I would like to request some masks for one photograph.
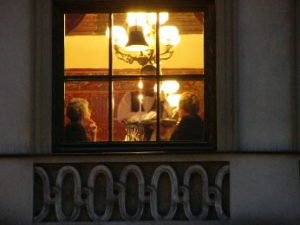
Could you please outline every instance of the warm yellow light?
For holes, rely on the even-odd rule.
[[[179,102],[181,97],[181,94],[172,94],[168,96],[167,99],[168,102],[171,107],[176,107],[178,110],[179,106]]]
[[[145,51],[148,50],[148,46],[144,45],[129,45],[131,46],[126,46],[125,49],[126,51],[135,52]]]
[[[143,98],[144,98],[142,94],[139,94],[138,96],[138,100],[139,100],[141,104],[143,100]]]
[[[142,65],[147,62],[151,62],[155,61],[155,47],[158,43],[156,41],[156,23],[162,24],[166,22],[169,18],[169,14],[166,12],[154,12],[150,13],[146,12],[128,12],[126,18],[126,23],[124,27],[120,26],[113,26],[112,31],[106,30],[106,35],[108,38],[111,32],[112,35],[111,40],[117,55],[119,59],[131,63],[135,61]],[[162,50],[162,55],[169,56],[161,59],[164,60],[168,59],[173,55],[172,46],[174,46],[180,42],[180,38],[178,29],[174,26],[160,26],[159,32],[160,40],[159,42],[163,45],[165,45],[165,49]],[[134,52],[134,55],[130,54]]]
[[[141,26],[145,26],[147,22],[147,14],[142,12],[135,13],[129,12],[131,13],[127,13],[127,18],[126,20],[129,26],[134,26],[136,25]]]
[[[140,80],[138,83],[138,87],[139,89],[143,89],[143,82]]]
[[[178,91],[180,86],[178,82],[175,80],[171,80],[169,81],[163,81],[160,88],[160,92],[165,92],[163,93],[170,95],[168,94],[172,94]],[[154,89],[155,94],[157,91],[157,84],[155,84],[153,89]]]
[[[164,93],[168,94],[172,94],[178,91],[179,87],[179,83],[175,80],[171,80],[169,81],[163,81],[162,84],[161,89]]]
[[[146,38],[145,36],[145,39],[148,45],[153,47],[155,44],[155,39],[154,39],[151,37],[147,36]]]
[[[160,24],[164,24],[168,19],[169,18],[169,14],[166,12],[162,12],[160,13],[159,14],[159,22]],[[148,13],[148,20],[150,24],[156,24],[157,18],[157,14],[155,13]]]
[[[163,12],[159,13],[159,18],[160,24],[164,24],[169,18],[169,14],[166,12]]]
[[[178,31],[177,27],[173,26],[164,26],[160,28],[160,39],[161,43],[165,45],[169,45],[173,46],[177,45],[180,41],[179,31]]]
[[[113,26],[112,31],[112,44],[115,45],[119,45],[117,46],[123,47],[127,44],[128,40],[128,38],[127,34],[125,30],[122,26]],[[106,35],[109,39],[109,33],[110,29],[108,27],[106,30]]]
[[[153,28],[152,30],[151,26],[143,26],[143,33],[146,41],[148,45],[154,46],[155,42],[155,37],[153,35]]]

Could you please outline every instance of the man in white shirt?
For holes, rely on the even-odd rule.
[[[154,88],[155,82],[152,80],[144,80],[143,87],[140,92],[138,91],[125,93],[120,102],[119,107],[118,105],[117,120],[120,122],[127,122],[130,120],[144,120],[147,116],[151,117],[147,119],[156,119],[150,116],[156,116],[156,94]],[[152,65],[145,65],[141,70],[141,75],[156,75],[156,68]]]
[[[146,81],[142,83],[144,83],[144,87],[142,92],[140,93],[138,91],[134,92],[129,92],[125,93],[120,102],[119,107],[118,105],[117,119],[119,122],[123,122],[139,120],[151,119],[155,119],[156,113],[156,94],[153,89],[154,85],[155,84],[151,81]],[[139,96],[142,94],[142,97]]]
[[[155,86],[155,80],[144,79],[143,84],[143,88],[134,92],[129,92],[125,93],[120,102],[118,107],[117,118],[118,121],[127,124],[128,122],[135,123],[135,122],[139,123],[147,121],[156,120],[156,110],[157,106]],[[170,107],[167,101],[161,99],[160,108],[161,106],[161,118],[169,117],[169,113]],[[156,75],[156,68],[152,65],[145,65],[141,70],[141,74],[146,75]],[[156,124],[150,125],[143,125],[145,136],[144,140],[150,140],[152,134]]]

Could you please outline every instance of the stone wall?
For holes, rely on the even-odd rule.
[[[0,223],[7,225],[32,225],[33,213],[33,170],[35,164],[46,163],[84,163],[89,162],[104,163],[111,160],[117,163],[122,162],[154,161],[158,162],[185,161],[203,162],[226,161],[230,166],[230,219],[222,222],[216,221],[197,222],[197,224],[258,224],[279,224],[298,225],[300,220],[299,154],[265,153],[240,153],[244,151],[293,151],[296,142],[297,126],[299,129],[299,111],[296,111],[296,103],[299,110],[299,36],[299,20],[299,1],[268,0],[234,1],[234,35],[236,55],[233,98],[237,99],[236,106],[230,103],[234,109],[236,133],[239,146],[236,153],[188,154],[172,155],[166,154],[145,156],[141,155],[89,156],[64,156],[24,157],[20,154],[50,152],[51,138],[51,59],[37,57],[35,55],[47,55],[51,58],[51,38],[35,32],[39,26],[44,33],[51,33],[51,21],[48,16],[40,12],[51,11],[50,0],[26,1],[11,0],[0,2],[2,24],[0,46],[0,93],[0,125],[0,153],[20,155],[0,158]],[[44,77],[41,83],[37,82],[39,77]],[[36,11],[39,20],[33,19]],[[43,98],[35,99],[40,93]],[[34,48],[41,45],[44,48]]]

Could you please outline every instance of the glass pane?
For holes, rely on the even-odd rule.
[[[128,12],[130,13],[121,13],[113,14],[112,45],[113,43],[113,75],[139,75],[143,72],[142,68],[147,65],[155,65],[156,39],[156,13]],[[156,71],[155,71],[148,75],[156,75]]]
[[[170,140],[175,141],[203,141],[204,136],[204,81],[179,81],[172,80],[168,81],[163,81],[161,85],[161,102],[160,106],[161,110],[160,131],[160,138],[162,141],[166,141]]]
[[[155,84],[155,80],[140,80],[136,79],[136,80],[119,81],[115,81],[113,84],[114,107],[113,116],[113,141],[156,141],[156,137],[154,132],[156,125],[156,101]]]
[[[65,14],[65,76],[73,76],[106,75],[109,73],[109,40],[106,34],[109,18],[109,14]]]
[[[94,82],[80,81],[78,82],[65,82],[65,96],[64,100],[65,108],[65,118],[64,122],[65,128],[65,143],[81,142],[108,141],[108,82]]]
[[[204,74],[204,14],[200,12],[191,12],[187,13],[169,13],[169,17],[168,21],[160,26],[160,57],[162,73],[163,75],[182,74]]]

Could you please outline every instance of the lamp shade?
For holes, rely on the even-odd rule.
[[[179,87],[180,87],[179,83],[175,80],[170,80],[168,81],[163,81],[161,86],[161,90],[168,94],[172,94],[178,91]]]
[[[113,45],[117,45],[121,47],[123,47],[127,44],[128,40],[127,34],[125,29],[123,27],[119,26],[113,26],[112,29],[112,43]],[[106,35],[109,39],[110,32],[109,28],[107,28],[106,33]]]
[[[127,51],[134,52],[144,51],[148,49],[148,45],[145,39],[142,28],[141,26],[131,26],[129,29],[129,36],[128,41],[125,47],[126,52]]]
[[[165,45],[169,45],[173,46],[177,45],[180,41],[179,31],[178,31],[177,27],[173,26],[162,26],[164,27],[160,27],[160,39],[161,43]]]

